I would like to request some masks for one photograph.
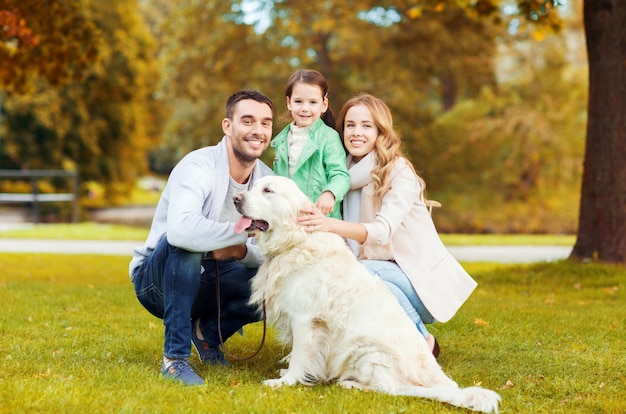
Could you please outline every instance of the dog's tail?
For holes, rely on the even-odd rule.
[[[501,398],[496,392],[481,387],[475,386],[464,388],[460,388],[454,384],[448,384],[429,387],[413,386],[400,391],[394,394],[398,395],[420,397],[433,399],[456,406],[486,413],[498,413],[498,404]]]

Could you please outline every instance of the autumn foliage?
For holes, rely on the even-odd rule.
[[[0,0],[0,90],[9,90],[23,91],[29,88],[33,79],[40,76],[45,78],[54,85],[81,78],[88,67],[97,57],[97,30],[86,13],[81,0],[48,0],[43,7],[42,2],[37,0]]]

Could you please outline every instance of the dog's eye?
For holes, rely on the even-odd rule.
[[[273,193],[274,191],[269,187],[264,187],[263,190],[264,193]]]

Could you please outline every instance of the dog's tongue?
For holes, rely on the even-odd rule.
[[[235,224],[234,229],[235,233],[239,234],[244,232],[246,229],[250,227],[252,223],[252,219],[242,216]]]

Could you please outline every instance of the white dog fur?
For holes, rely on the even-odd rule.
[[[291,179],[275,176],[261,178],[250,191],[235,196],[235,205],[244,218],[237,226],[238,230],[256,231],[256,243],[267,258],[253,279],[250,303],[260,307],[264,302],[268,322],[277,329],[283,343],[292,345],[288,368],[281,371],[281,378],[265,380],[264,384],[275,387],[300,383],[309,385],[334,381],[347,388],[355,388],[397,395],[431,398],[457,406],[488,413],[498,411],[499,395],[493,391],[478,387],[461,388],[444,373],[431,353],[424,338],[380,279],[371,275],[355,258],[341,237],[327,232],[308,233],[296,222],[301,209],[311,203]]]

